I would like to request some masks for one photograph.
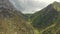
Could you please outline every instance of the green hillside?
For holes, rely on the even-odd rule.
[[[33,22],[31,23],[34,29],[36,34],[60,34],[60,3],[59,2],[55,2],[49,5],[43,9],[33,14],[30,18],[30,22]]]

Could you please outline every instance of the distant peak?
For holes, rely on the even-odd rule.
[[[54,6],[60,6],[60,2],[55,1],[51,4]]]
[[[54,1],[54,3],[59,3],[56,1]]]
[[[54,1],[53,4],[60,4],[60,2]]]

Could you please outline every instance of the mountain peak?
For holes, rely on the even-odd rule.
[[[58,11],[60,11],[60,2],[59,2],[56,1],[52,3],[53,8],[57,10]]]
[[[58,3],[60,2],[54,1],[54,3]]]
[[[54,1],[53,4],[60,4],[60,2]]]

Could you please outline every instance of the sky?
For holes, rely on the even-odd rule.
[[[16,9],[17,8],[23,13],[35,13],[35,12],[40,10],[44,8],[55,1],[60,2],[60,0],[12,0],[13,4],[16,5]]]

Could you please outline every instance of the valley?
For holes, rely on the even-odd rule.
[[[10,2],[9,0],[0,0],[0,34],[60,34],[60,3],[55,1],[55,2],[52,3],[46,7],[41,10],[36,12],[33,14],[24,14],[20,11],[15,8],[17,7],[13,7],[15,6],[11,3]]]

